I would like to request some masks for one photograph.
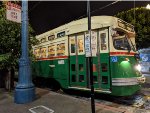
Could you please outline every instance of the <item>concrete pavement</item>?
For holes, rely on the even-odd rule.
[[[76,98],[71,96],[59,94],[48,90],[37,88],[36,89],[36,97],[35,101],[32,102],[27,104],[15,104],[14,101],[13,93],[7,92],[3,89],[0,89],[0,113],[91,113],[91,106],[89,101],[84,100]],[[109,106],[102,104],[98,103],[100,104],[95,103],[96,109],[96,113],[130,113],[129,111],[125,109],[117,108]]]

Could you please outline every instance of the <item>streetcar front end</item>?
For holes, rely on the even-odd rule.
[[[111,32],[112,40],[110,52],[110,61],[112,84],[112,95],[119,96],[127,96],[135,94],[141,87],[141,83],[144,83],[145,81],[145,77],[143,76],[142,75],[140,71],[141,71],[141,67],[139,63],[139,59],[138,54],[136,50],[135,40],[135,36],[134,27],[131,25],[119,19],[118,21],[118,25],[115,29],[114,27]]]

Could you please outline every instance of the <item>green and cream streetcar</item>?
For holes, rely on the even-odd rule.
[[[140,83],[144,83],[145,79],[141,74],[139,70],[140,66],[138,65],[138,61],[136,56],[135,41],[135,34],[134,27],[130,24],[118,18],[110,16],[95,16],[91,18],[91,44],[93,68],[93,76],[94,88],[95,92],[104,93],[108,93],[112,95],[119,96],[128,96],[133,94],[141,88]],[[90,86],[89,81],[90,78],[87,73],[87,66],[85,52],[85,38],[87,37],[88,27],[88,18],[82,18],[84,19],[77,20],[61,26],[37,36],[37,38],[41,43],[33,47],[33,52],[36,58],[37,59],[33,62],[32,73],[34,78],[41,77],[46,78],[50,78],[58,82],[63,89],[89,90],[90,90]]]

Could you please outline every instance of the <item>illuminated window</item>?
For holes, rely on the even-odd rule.
[[[55,39],[55,35],[50,35],[49,37],[48,35],[48,40],[51,41]]]
[[[84,47],[83,43],[83,39],[79,38],[78,41],[78,52],[81,53],[82,53],[84,48],[82,47]]]
[[[59,43],[61,44],[57,44],[57,55],[60,56],[65,55],[65,43]]]
[[[35,49],[34,52],[35,57],[38,58],[40,57],[40,49]]]
[[[46,58],[46,47],[44,47],[40,49],[41,57],[42,58]]]
[[[48,46],[48,57],[55,56],[55,45],[50,45],[52,46]]]

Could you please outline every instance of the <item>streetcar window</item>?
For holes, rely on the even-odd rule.
[[[84,82],[84,75],[79,75],[79,82]]]
[[[134,32],[134,26],[131,25],[119,19],[118,20],[118,26],[132,32]]]
[[[106,76],[102,76],[102,83],[104,84],[108,84],[108,77]]]
[[[74,71],[75,71],[75,64],[71,64],[71,70]]]
[[[79,64],[79,71],[83,71],[84,70],[83,65],[84,64]]]
[[[59,43],[61,44],[57,44],[57,54],[58,56],[65,55],[65,43]]]
[[[97,81],[97,76],[93,76],[93,82],[96,83]]]
[[[71,42],[70,41],[71,45],[71,53],[75,53],[75,39],[74,38],[70,40]]]
[[[93,64],[93,72],[96,72],[97,70],[96,64]]]
[[[46,38],[42,38],[40,41],[41,43],[46,42]]]
[[[76,82],[76,76],[74,75],[72,75],[72,82]]]
[[[129,46],[128,40],[126,38],[122,38],[120,39],[114,39],[114,45],[115,49],[122,50],[128,50]]]
[[[34,52],[35,57],[38,58],[40,57],[40,49],[35,49]]]
[[[49,37],[48,35],[48,40],[51,41],[55,39],[55,35],[50,35]]]
[[[107,49],[106,42],[106,33],[101,33],[100,37],[101,41],[100,40],[101,44],[101,50],[106,50]]]
[[[128,38],[125,32],[121,31],[114,31],[113,36],[113,44],[115,49],[120,50],[130,50],[131,48],[129,43]]]
[[[65,31],[58,33],[57,34],[57,38],[60,38],[65,36]]]
[[[42,58],[46,58],[46,47],[40,49],[41,57]]]
[[[79,38],[78,41],[78,52],[81,53],[83,52],[83,47],[84,47],[83,43],[83,39]]]
[[[52,46],[48,46],[48,57],[56,56],[55,55],[55,45],[50,45]]]
[[[107,68],[107,63],[103,63],[101,64],[102,72],[107,72],[108,71]]]

